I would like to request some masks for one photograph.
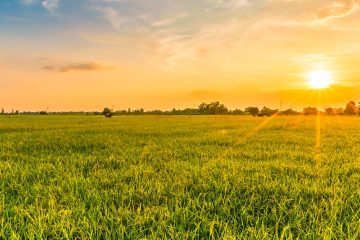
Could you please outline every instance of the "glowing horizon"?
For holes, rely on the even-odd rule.
[[[250,105],[266,106],[278,108],[280,101],[284,102],[283,108],[300,108],[316,104],[316,97],[312,97],[311,91],[322,88],[327,88],[322,105],[344,106],[349,100],[360,100],[360,74],[358,67],[360,52],[358,41],[360,37],[360,9],[358,0],[287,1],[283,0],[200,0],[196,2],[156,0],[78,0],[2,0],[0,4],[0,108],[24,110],[98,110],[105,106],[121,109],[133,108],[164,109],[193,107],[203,102],[220,101],[231,108],[243,108]],[[324,79],[309,85],[309,74]],[[326,72],[322,72],[320,65],[326,67]]]

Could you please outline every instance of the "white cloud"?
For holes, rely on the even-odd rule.
[[[155,27],[163,27],[168,26],[172,24],[181,19],[187,18],[186,17],[190,14],[185,13],[184,14],[180,14],[176,16],[171,18],[167,18],[153,22],[151,25]]]
[[[57,7],[58,9],[60,2],[60,0],[44,0],[42,2],[42,6],[48,11],[50,12],[54,12]]]
[[[111,23],[115,29],[120,30],[123,25],[127,20],[125,17],[121,16],[117,10],[113,8],[107,7],[108,8],[99,9],[103,16],[107,21]]]

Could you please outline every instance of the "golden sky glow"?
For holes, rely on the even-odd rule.
[[[220,101],[231,108],[243,108],[250,105],[279,107],[281,100],[284,108],[291,107],[298,108],[317,104],[311,93],[316,88],[329,87],[324,90],[323,105],[344,106],[348,100],[360,100],[360,73],[359,69],[360,57],[360,12],[358,0],[300,0],[296,1],[282,0],[201,0],[197,1],[177,0],[78,0],[1,0],[0,8],[0,108],[26,110],[98,110],[106,106],[118,109],[125,108],[165,109],[193,107],[204,101]],[[318,81],[311,80],[314,76]]]

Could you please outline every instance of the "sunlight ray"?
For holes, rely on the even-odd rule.
[[[243,144],[258,132],[262,129],[273,119],[279,115],[277,113],[269,117],[263,121],[254,128],[244,136],[241,135],[237,136],[237,137],[233,145],[228,147],[215,159],[213,160],[220,160],[226,157],[231,149],[242,144]]]
[[[315,157],[316,165],[318,166],[320,163],[321,159],[320,155],[321,151],[321,113],[319,112],[317,113],[316,122],[316,135],[315,152]]]
[[[322,92],[320,89],[317,93],[317,109],[316,124],[315,151],[315,156],[316,166],[319,166],[321,161],[321,122],[322,118],[320,110],[319,111],[321,104],[321,98]]]
[[[255,135],[258,131],[265,127],[271,120],[278,116],[278,114],[276,113],[263,121],[252,130],[243,137],[240,139],[239,137],[238,140],[234,143],[237,145],[241,144],[241,143],[245,142],[250,138]]]

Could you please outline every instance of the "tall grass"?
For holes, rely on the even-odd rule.
[[[316,159],[316,118],[299,116],[293,117],[278,117],[268,120],[261,118],[229,116],[149,116],[104,118],[75,116],[19,116],[11,118],[0,117],[0,238],[9,239],[137,239],[141,238],[160,239],[190,239],[195,238],[220,239],[360,239],[360,119],[355,117],[321,117],[320,154]]]

